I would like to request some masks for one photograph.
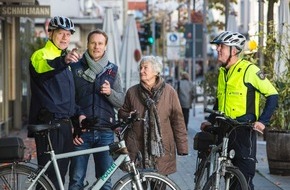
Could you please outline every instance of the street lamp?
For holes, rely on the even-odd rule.
[[[258,0],[259,4],[259,35],[260,33],[259,38],[259,47],[258,51],[259,63],[259,67],[262,69],[263,64],[264,60],[264,56],[262,52],[263,43],[264,39],[263,38],[264,30],[263,26],[264,27],[262,23],[264,23],[264,0]]]

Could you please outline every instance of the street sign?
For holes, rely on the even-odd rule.
[[[167,46],[179,46],[180,44],[180,39],[183,34],[182,33],[174,32],[170,32],[168,33],[167,34]]]
[[[167,34],[167,59],[170,60],[178,60],[184,58],[185,50],[185,40],[183,36],[183,33],[177,32],[170,32],[168,33]]]
[[[178,46],[167,46],[167,59],[170,60],[179,60],[181,58],[180,55],[180,47]]]

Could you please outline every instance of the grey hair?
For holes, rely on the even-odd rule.
[[[149,56],[144,56],[142,57],[138,67],[138,71],[140,72],[140,68],[142,64],[146,62],[150,62],[152,64],[153,68],[153,70],[157,72],[159,76],[160,74],[161,73],[163,68],[162,59],[160,57],[156,56],[148,55]]]

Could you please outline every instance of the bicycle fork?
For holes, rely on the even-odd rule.
[[[214,190],[218,190],[219,188],[221,177],[226,175],[226,164],[223,163],[226,161],[227,161],[228,149],[228,143],[229,139],[226,137],[224,137],[223,140],[223,149],[220,157],[217,156],[216,159],[217,166],[216,171],[215,181],[214,186]],[[228,190],[229,188],[229,179],[228,181],[225,177],[225,189]]]

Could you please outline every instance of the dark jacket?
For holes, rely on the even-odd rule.
[[[101,87],[105,80],[109,81],[110,85],[113,86],[117,74],[118,68],[115,64],[108,62],[109,69],[105,68],[106,70],[97,75],[95,82],[90,82],[86,80],[82,77],[83,72],[88,69],[88,65],[86,61],[85,56],[78,62],[72,65],[72,69],[76,88],[76,102],[78,106],[79,106],[88,119],[98,118],[98,122],[95,123],[95,127],[101,127],[108,128],[115,123],[115,114],[114,107],[111,103],[106,96],[100,93]]]
[[[35,124],[44,123],[45,121],[39,121],[39,115],[41,111],[45,110],[46,113],[50,113],[53,118],[68,118],[74,115],[77,109],[75,102],[75,89],[73,77],[69,64],[65,64],[64,59],[66,52],[60,50],[50,41],[48,41],[45,46],[45,47],[37,51],[32,55],[31,60],[29,67],[31,80],[31,102],[29,118],[29,124]]]

